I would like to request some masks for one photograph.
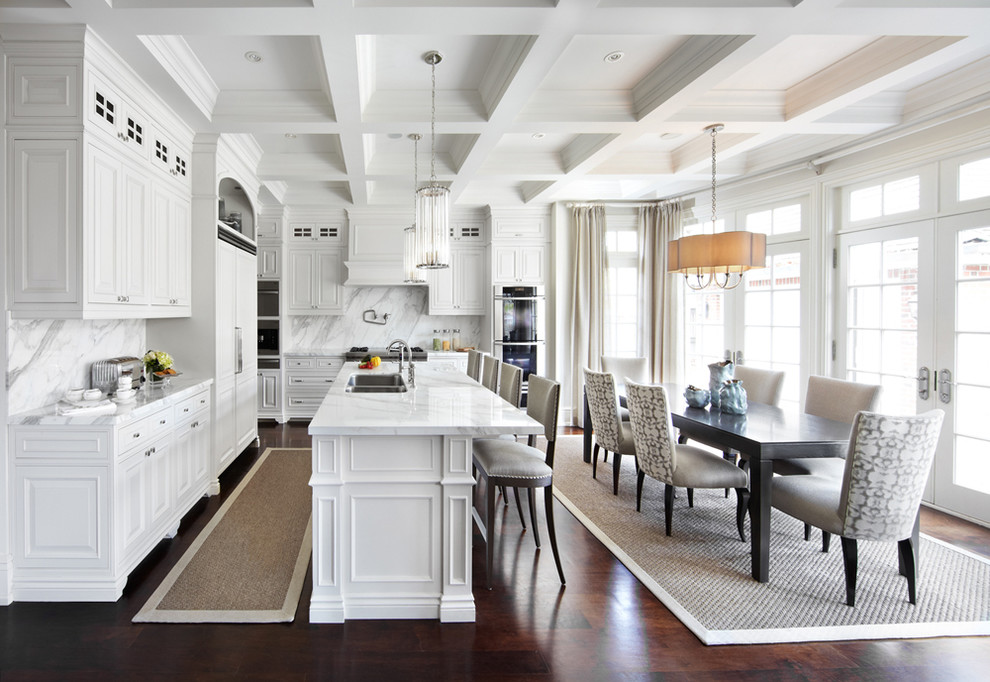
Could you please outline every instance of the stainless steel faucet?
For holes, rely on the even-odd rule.
[[[388,343],[387,350],[392,351],[397,345],[399,352],[399,366],[398,371],[401,375],[403,368],[403,348],[409,354],[408,377],[408,382],[410,387],[415,386],[415,372],[412,357],[412,352],[406,341],[402,339],[396,339]]]

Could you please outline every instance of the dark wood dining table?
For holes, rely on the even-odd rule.
[[[774,459],[843,456],[848,446],[851,426],[846,423],[750,401],[745,415],[726,415],[716,410],[689,407],[682,395],[682,388],[671,384],[664,384],[668,394],[673,426],[678,429],[682,437],[708,445],[722,451],[735,450],[748,461],[750,473],[750,497],[752,577],[760,582],[767,582],[769,578],[771,492]],[[589,463],[591,455],[591,419],[585,398],[584,458]]]

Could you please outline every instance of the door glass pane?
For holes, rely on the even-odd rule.
[[[881,287],[867,286],[849,290],[849,299],[847,315],[848,319],[847,324],[851,327],[859,327],[874,326],[880,317],[881,309]]]
[[[685,380],[707,386],[708,364],[722,360],[725,348],[724,335],[724,292],[712,290],[686,292],[684,297],[685,313]]]
[[[765,327],[747,326],[744,333],[745,339],[745,360],[747,363],[754,362],[768,362],[773,358],[772,347],[772,336],[770,327]]]
[[[780,370],[799,375],[801,356],[801,309],[800,288],[801,258],[800,253],[782,253],[768,257],[768,267],[762,271],[758,279],[759,291],[748,289],[744,299],[743,357],[745,363],[769,369]],[[755,282],[757,278],[748,276],[746,280]]]
[[[782,326],[799,327],[800,323],[800,292],[796,290],[788,290],[784,291],[774,291],[772,299],[773,324],[776,326]]]
[[[917,281],[918,241],[914,238],[883,242],[883,283],[905,283]]]
[[[848,284],[854,286],[880,283],[881,265],[881,243],[870,243],[851,246],[848,251],[849,266],[848,271]]]
[[[895,331],[885,330],[882,334],[882,361],[881,368],[883,373],[911,377],[915,370],[917,354],[916,340],[918,336],[912,332]]]
[[[987,357],[990,350],[990,335],[976,334],[958,334],[956,338],[956,367],[963,368],[963,376],[967,382],[980,385],[990,386],[990,358]]]
[[[771,300],[773,295],[769,292],[747,292],[745,296],[745,321],[746,325],[769,325],[771,321]]]
[[[955,451],[954,484],[964,487],[983,493],[990,494],[990,442],[983,440],[961,437],[955,437]]]
[[[987,417],[987,405],[990,405],[990,387],[961,384],[954,387],[953,401],[955,405],[957,422],[955,430],[956,434],[990,440],[990,421]]]
[[[916,385],[913,379],[886,375],[879,379],[882,387],[881,400],[881,411],[888,414],[901,415],[910,415],[916,413],[916,396],[915,389]]]
[[[848,339],[849,369],[854,370],[875,372],[880,369],[880,330],[850,330]]]
[[[884,328],[891,329],[917,329],[917,318],[918,296],[917,287],[914,283],[909,285],[889,285],[883,287],[882,323]]]
[[[800,364],[800,330],[796,327],[775,327],[773,330],[773,356],[774,364],[773,368],[777,369],[776,364],[778,361],[788,364]]]

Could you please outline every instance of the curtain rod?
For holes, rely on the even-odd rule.
[[[693,208],[695,201],[693,197],[681,198],[675,198],[646,201],[615,202],[599,201],[566,202],[564,207],[571,208],[585,206],[600,206],[618,208],[636,208],[652,206],[660,204],[680,202],[683,208]]]

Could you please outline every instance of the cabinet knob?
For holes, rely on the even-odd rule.
[[[167,420],[163,419],[161,420],[160,421],[160,425],[165,425],[167,422]]]
[[[141,434],[139,433],[141,432],[134,432],[136,433],[132,434],[132,438],[139,438]]]

